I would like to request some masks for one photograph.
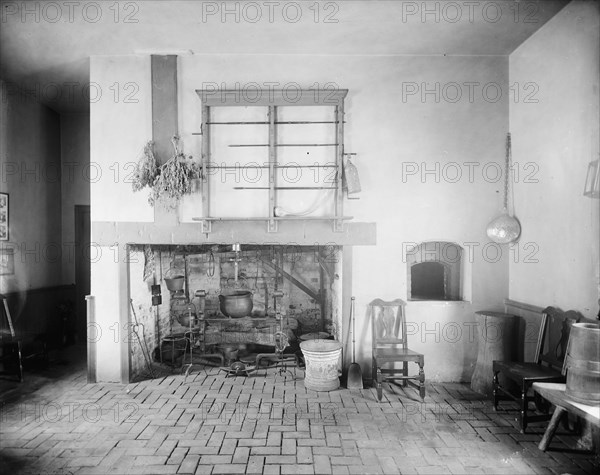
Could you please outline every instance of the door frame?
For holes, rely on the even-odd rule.
[[[85,337],[87,349],[87,378],[88,382],[96,382],[96,352],[95,343],[88,338],[87,331],[92,316],[88,310],[88,302],[86,298],[89,293],[81,290],[81,283],[78,278],[80,272],[78,272],[85,254],[81,250],[82,237],[80,228],[83,221],[87,219],[89,223],[88,226],[91,233],[91,224],[90,205],[76,205],[74,207],[75,268],[75,284],[76,308],[77,319],[76,326],[79,337]],[[88,281],[91,286],[91,264],[88,257],[87,267],[90,271],[88,277]],[[80,321],[81,317],[80,312],[82,308],[85,316],[85,322]],[[91,243],[91,234],[84,242]],[[84,335],[80,335],[82,329],[85,329]],[[81,297],[84,301],[80,302]]]

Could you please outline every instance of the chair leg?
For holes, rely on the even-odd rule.
[[[493,390],[493,407],[494,411],[497,411],[499,396],[498,391],[499,393],[499,386],[498,373],[499,372],[495,371],[493,377],[493,382],[492,386]]]
[[[17,343],[17,356],[18,374],[19,382],[23,382],[24,380],[23,370],[22,357],[22,347],[20,339]]]
[[[377,384],[377,364],[375,358],[373,358],[372,361],[372,387],[375,388],[376,388]]]
[[[408,375],[408,362],[404,361],[406,362],[403,362],[403,376],[407,377]],[[409,380],[405,379],[403,381],[403,386],[406,387],[408,386],[408,381]]]
[[[376,378],[377,384],[376,382],[378,402],[379,401],[380,403],[382,399],[382,378],[383,380],[381,369],[377,367],[376,372]]]
[[[424,363],[420,362],[419,363],[419,380],[420,382],[419,387],[419,391],[421,399],[424,399],[425,395],[425,380],[424,367]]]
[[[527,411],[528,407],[527,392],[528,389],[526,384],[523,383],[521,394],[521,406],[520,417],[521,433],[525,433],[527,426]]]

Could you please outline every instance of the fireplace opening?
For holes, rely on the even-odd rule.
[[[144,334],[130,339],[130,380],[135,381],[149,376],[149,365],[177,368],[190,361],[190,347],[200,360],[203,354],[222,355],[222,362],[252,361],[253,355],[273,353],[283,337],[287,346],[284,352],[292,354],[298,351],[300,341],[314,337],[340,339],[341,250],[338,246],[256,245],[242,243],[187,246],[131,245],[129,253],[129,286],[132,303],[131,324]],[[222,365],[217,356],[215,365]]]

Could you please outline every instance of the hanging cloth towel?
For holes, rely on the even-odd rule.
[[[361,187],[357,168],[352,162],[349,157],[346,157],[343,162],[343,188],[346,189],[348,194],[353,194],[361,192]]]

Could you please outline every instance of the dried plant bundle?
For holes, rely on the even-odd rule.
[[[139,160],[134,171],[132,185],[133,191],[139,191],[147,186],[152,188],[158,172],[157,162],[153,150],[153,141],[148,141],[144,147],[142,156]]]
[[[184,195],[192,192],[192,181],[201,177],[201,168],[199,164],[193,161],[192,155],[186,157],[180,150],[179,145],[180,140],[178,136],[173,136],[172,141],[174,148],[174,155],[164,164],[159,169],[152,186],[152,192],[149,198],[150,204],[154,205],[159,198],[166,197],[178,201]]]

